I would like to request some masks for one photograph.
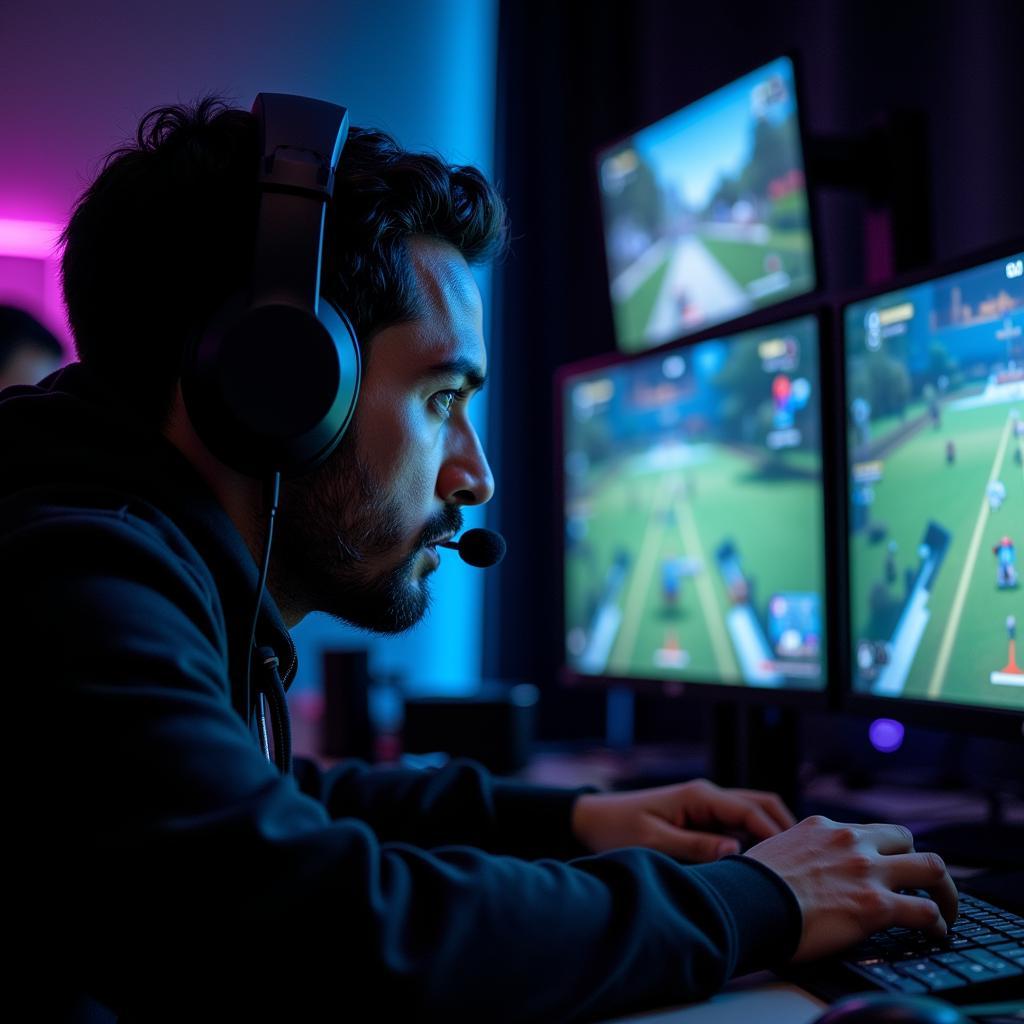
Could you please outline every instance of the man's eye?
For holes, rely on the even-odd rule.
[[[435,412],[443,418],[447,418],[450,414],[456,402],[465,396],[464,391],[457,389],[449,389],[435,393],[430,400]]]

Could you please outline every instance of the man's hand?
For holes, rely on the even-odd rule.
[[[752,790],[722,789],[703,779],[680,784],[625,793],[586,794],[577,799],[572,814],[572,828],[577,839],[595,853],[630,846],[644,846],[693,863],[711,861],[739,851],[740,843],[732,836],[722,833],[746,833],[759,841],[774,836],[793,825],[795,820],[777,795]]]
[[[750,849],[746,855],[765,864],[785,880],[796,896],[803,914],[803,932],[794,960],[801,961],[828,955],[853,945],[875,931],[895,926],[924,930],[942,938],[957,916],[957,892],[941,858],[932,853],[914,853],[912,834],[904,826],[883,824],[847,825],[817,816],[805,819],[795,827]],[[899,894],[899,889],[924,889],[931,898]]]

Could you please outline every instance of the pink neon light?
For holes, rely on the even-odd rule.
[[[57,241],[63,225],[47,222],[0,219],[0,255],[26,258],[45,259],[55,259],[57,255]]]
[[[12,279],[0,270],[0,302],[18,305],[38,317],[58,336],[70,356],[72,343],[65,319],[60,283],[60,253],[57,242],[63,226],[52,222],[0,218],[0,257],[38,261],[42,269],[38,285],[27,289],[16,273]]]

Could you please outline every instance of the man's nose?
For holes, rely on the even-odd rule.
[[[448,454],[439,474],[438,487],[439,495],[446,504],[477,505],[488,502],[494,493],[494,481],[488,461],[476,433],[471,424],[467,424],[467,429],[463,431]]]

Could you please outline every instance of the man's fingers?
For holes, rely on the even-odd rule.
[[[715,793],[702,810],[700,815],[694,817],[694,824],[720,826],[729,829],[743,829],[759,840],[767,839],[784,830],[762,808],[759,803],[744,794],[729,790],[720,790]]]
[[[938,855],[930,853],[912,853],[885,857],[881,862],[886,872],[886,881],[890,889],[926,889],[939,908],[946,923],[951,926],[956,919],[958,906],[957,891],[942,860]]]
[[[759,840],[770,838],[784,830],[786,826],[779,824],[763,810],[757,802],[743,802],[742,807],[742,818],[739,823],[747,831]]]
[[[777,823],[774,819],[769,817],[761,808],[756,806],[748,808],[743,816],[743,826],[753,836],[757,839],[770,839],[785,830],[785,826]]]
[[[914,929],[920,929],[938,936],[944,936],[948,929],[941,910],[935,901],[924,898],[897,894],[893,898],[893,914],[891,925]]]
[[[688,861],[699,863],[714,861],[722,857],[739,852],[739,844],[737,840],[725,836],[679,828],[655,816],[651,819],[652,839],[649,845],[656,849],[673,857]]]
[[[755,802],[779,825],[782,830],[788,829],[796,824],[796,819],[778,795],[773,793],[753,790],[734,790],[734,792]]]
[[[914,850],[912,833],[905,826],[889,824],[869,824],[854,826],[863,836],[871,841],[879,853],[892,855],[910,853]]]

